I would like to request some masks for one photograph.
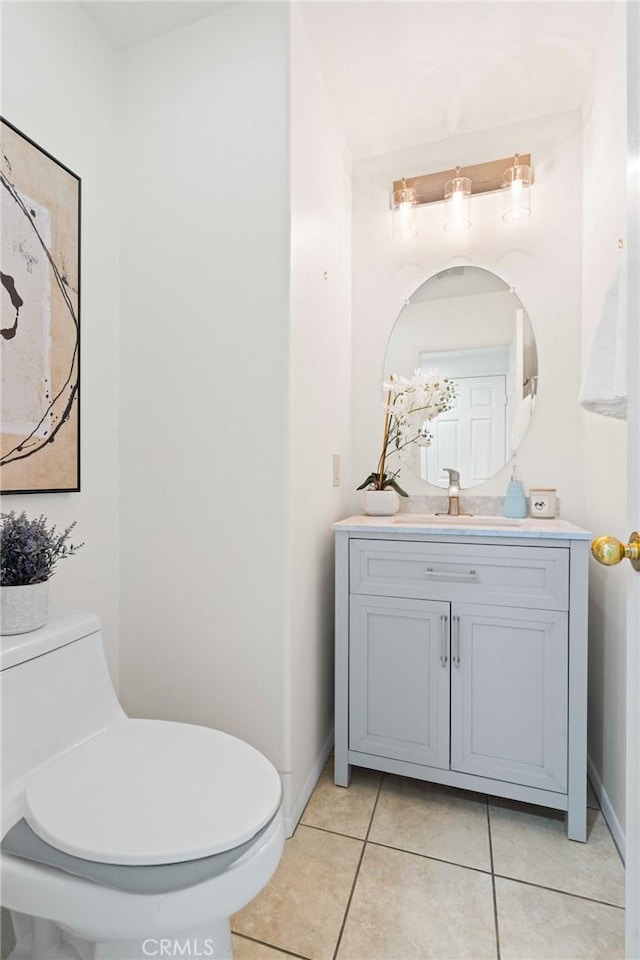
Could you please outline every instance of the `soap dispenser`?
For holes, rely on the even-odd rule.
[[[523,485],[517,475],[517,466],[514,464],[511,478],[508,484],[505,498],[503,511],[505,516],[512,518],[526,518],[528,513],[527,502]]]

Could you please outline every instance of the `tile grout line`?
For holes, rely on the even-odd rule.
[[[307,823],[299,825],[306,828],[333,835],[368,843],[370,845],[405,853],[409,855],[460,868],[487,875],[491,875],[491,870],[480,868],[439,857],[403,847],[380,841],[373,841],[360,837]]]
[[[365,852],[372,825],[385,777],[384,773],[381,777],[371,814],[369,823],[363,843],[362,849],[355,873],[350,893],[347,902],[342,922],[337,939],[332,960],[336,960],[341,943],[356,886]]]
[[[486,808],[489,848],[493,902],[495,929],[497,960],[501,960],[500,939],[497,900],[493,851],[491,827],[489,799],[487,795],[486,802]]]
[[[280,946],[275,946],[267,942],[254,937],[249,936],[245,934],[236,933],[232,931],[232,935],[266,947],[272,950],[285,954],[298,960],[311,960],[313,959],[303,955],[295,953],[287,949]]]
[[[573,892],[556,888],[510,876],[498,873],[494,875],[498,878],[554,893],[596,904],[611,907],[620,910],[625,911],[625,905],[616,904],[610,901],[602,900]]]
[[[457,861],[435,856],[397,845],[368,839],[370,830],[365,838],[308,823],[300,825],[310,829],[362,842],[366,842],[370,845],[405,853],[409,855],[456,867],[490,876],[494,874],[492,839],[490,824],[488,824],[491,867],[488,870]],[[508,874],[494,873],[499,878],[516,882],[557,893],[624,910],[624,906],[609,901],[583,895],[543,884],[525,880]],[[488,821],[490,801],[487,805]]]
[[[324,827],[309,823],[301,823],[297,826],[302,826],[311,829],[331,834],[336,836],[340,836],[349,839],[353,839],[364,842],[364,838],[362,836],[358,836],[352,833],[348,833],[326,827]]]
[[[379,841],[368,841],[369,845],[375,846],[400,852],[413,856],[444,864],[490,876],[491,874],[490,870],[483,869],[454,861],[419,852]]]
[[[382,789],[389,777],[382,772],[364,837],[326,827],[303,822],[303,818],[311,801],[310,797],[297,826],[303,825],[311,829],[362,842],[362,848],[358,860],[332,957],[332,960],[337,960],[349,915],[365,853],[369,845],[392,850],[450,865],[491,876],[497,960],[501,960],[500,927],[498,915],[497,892],[497,879],[502,879],[530,887],[581,900],[610,907],[624,911],[624,907],[619,904],[515,877],[496,872],[494,856],[491,823],[491,797],[486,794],[484,800],[486,812],[490,859],[490,866],[488,870],[463,864],[378,841],[371,841],[370,836]],[[313,960],[304,956],[257,939],[237,934],[271,949],[281,950],[295,960]],[[598,815],[602,813],[598,807],[592,807]]]

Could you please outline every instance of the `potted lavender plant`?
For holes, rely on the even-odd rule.
[[[27,632],[37,629],[45,624],[48,616],[48,585],[58,560],[74,555],[84,544],[71,544],[68,540],[76,522],[58,534],[55,525],[48,527],[44,515],[30,521],[24,511],[19,515],[13,511],[1,514],[0,541],[0,554],[1,636]]]
[[[458,388],[454,381],[442,377],[432,371],[426,374],[417,368],[411,378],[392,376],[383,384],[385,416],[382,447],[376,471],[371,473],[357,489],[363,491],[363,511],[369,515],[394,515],[399,509],[398,495],[406,497],[406,493],[397,482],[399,471],[387,472],[387,460],[393,454],[401,455],[409,445],[429,446],[434,438],[428,426],[438,415],[454,407],[458,397]]]

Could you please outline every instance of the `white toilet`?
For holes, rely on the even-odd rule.
[[[92,613],[53,607],[48,625],[34,632],[2,638],[1,654],[3,766],[2,797],[1,902],[11,913],[17,942],[10,960],[143,960],[148,957],[231,957],[229,917],[254,897],[274,874],[284,846],[280,777],[269,761],[247,743],[210,728],[171,722],[129,719],[123,712],[111,684],[103,652],[99,619]]]

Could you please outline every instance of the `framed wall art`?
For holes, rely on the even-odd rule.
[[[1,400],[0,485],[2,494],[80,491],[80,238],[81,182],[79,177],[4,119],[1,123],[1,217],[2,229],[0,271],[2,304],[0,332]]]

